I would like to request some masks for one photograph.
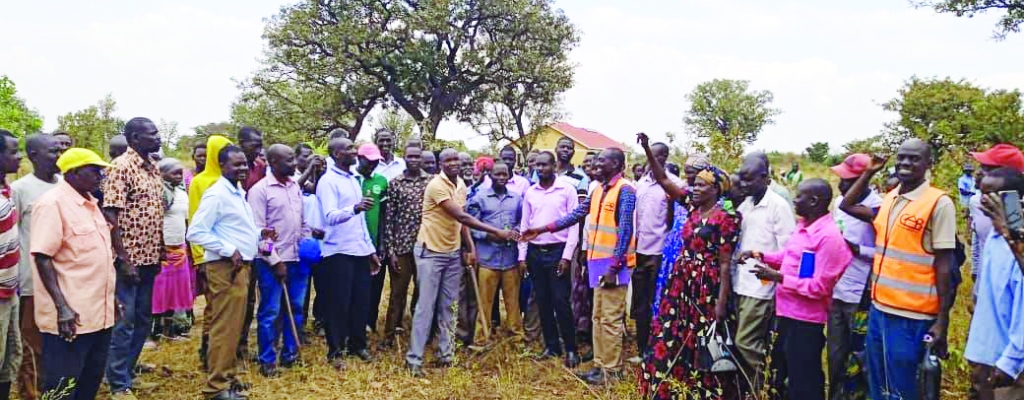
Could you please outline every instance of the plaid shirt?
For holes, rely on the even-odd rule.
[[[102,186],[103,198],[103,207],[119,209],[119,217],[117,222],[121,231],[121,240],[131,263],[139,266],[159,264],[161,251],[163,250],[163,229],[164,211],[162,178],[155,164],[148,160],[144,160],[134,149],[129,148],[127,152],[112,161]]]

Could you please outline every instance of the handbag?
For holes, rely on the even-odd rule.
[[[717,334],[717,326],[720,325],[716,322],[711,324],[705,335],[700,337],[697,344],[698,348],[698,357],[697,368],[699,371],[716,373],[738,371],[738,365],[735,359],[733,348],[734,344],[729,334],[727,325],[725,328],[725,336]]]

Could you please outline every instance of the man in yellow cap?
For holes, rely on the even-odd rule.
[[[109,166],[99,155],[87,149],[69,148],[56,162],[64,177],[55,187],[38,198],[33,207],[31,249],[37,268],[33,269],[33,281],[42,284],[43,289],[35,292],[35,318],[42,337],[41,370],[43,374],[41,392],[46,393],[67,388],[69,380],[75,380],[70,398],[94,398],[99,388],[106,365],[112,329],[115,321],[114,290],[116,281],[109,226],[92,193],[99,188],[104,168]]]

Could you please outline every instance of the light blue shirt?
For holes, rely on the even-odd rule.
[[[961,175],[958,180],[958,188],[960,196],[959,197],[961,206],[965,207],[968,206],[970,198],[976,193],[975,182],[974,176]]]
[[[349,171],[344,171],[336,166],[332,166],[320,180],[317,187],[317,196],[323,217],[325,236],[322,247],[322,256],[326,257],[337,254],[343,254],[353,256],[368,256],[376,252],[370,237],[365,218],[361,213],[357,213],[354,208],[363,198],[361,185],[357,177]]]
[[[1024,276],[1006,240],[994,232],[988,237],[982,258],[983,265],[977,283],[978,287],[977,300],[968,336],[964,357],[973,362],[998,368],[1011,377],[1017,378],[1024,368]]]
[[[312,237],[312,229],[322,230],[324,225],[322,218],[322,214],[320,211],[320,205],[317,197],[313,194],[307,193],[303,193],[302,201],[303,203],[303,217],[306,222],[306,226],[303,232],[303,238]]]
[[[221,176],[203,195],[199,206],[193,217],[186,236],[187,241],[205,248],[204,260],[211,261],[230,258],[237,249],[244,261],[252,261],[256,255],[260,232],[255,223],[252,210],[246,199],[246,192]]]

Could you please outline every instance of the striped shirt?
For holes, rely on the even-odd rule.
[[[18,287],[18,266],[20,259],[20,243],[18,231],[17,214],[13,203],[9,197],[9,188],[5,186],[2,193],[7,193],[0,197],[0,299],[8,299],[14,296]]]

